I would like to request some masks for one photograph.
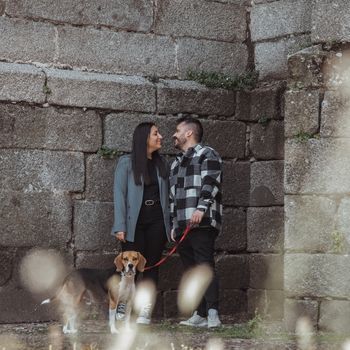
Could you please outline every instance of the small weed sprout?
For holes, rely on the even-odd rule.
[[[110,159],[112,159],[123,154],[123,152],[113,149],[111,149],[104,145],[103,144],[99,150],[98,150],[97,154],[103,158]]]
[[[271,119],[266,116],[262,116],[258,119],[258,123],[262,125],[264,127],[266,127],[270,121]]]
[[[301,131],[293,137],[299,142],[305,142],[312,138],[313,138],[315,137],[311,134],[307,132]]]
[[[46,94],[51,94],[52,92],[50,88],[45,84],[43,87],[43,93]]]
[[[261,316],[258,312],[259,311],[255,310],[255,314],[253,318],[250,320],[249,320],[247,324],[249,332],[253,337],[258,336],[260,336],[262,333],[262,324],[263,320]]]
[[[344,248],[345,240],[344,236],[341,232],[337,231],[333,231],[331,234],[332,244],[332,251],[336,253],[340,253],[342,252]]]

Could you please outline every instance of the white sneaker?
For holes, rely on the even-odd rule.
[[[137,319],[136,318],[136,323],[139,324],[149,325],[151,323],[151,319],[152,305],[151,303],[144,305]]]
[[[119,321],[124,321],[125,317],[126,308],[126,304],[124,303],[119,303],[117,307],[116,316],[116,320]]]
[[[183,325],[195,327],[207,327],[208,323],[206,318],[202,317],[196,313],[198,312],[196,310],[191,317],[187,320],[183,321],[180,322],[180,325]]]
[[[208,312],[208,320],[207,325],[208,323],[208,328],[214,328],[219,327],[221,326],[221,322],[219,318],[218,311],[215,309],[209,309]]]

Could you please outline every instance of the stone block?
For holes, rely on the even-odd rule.
[[[166,36],[157,36],[153,34],[146,34],[127,32],[117,32],[105,30],[101,30],[79,27],[71,27],[63,26],[58,28],[58,44],[59,50],[57,62],[61,64],[67,64],[74,67],[87,68],[100,71],[118,73],[129,75],[143,75],[163,77],[176,76],[175,61],[175,44],[171,38]]]
[[[309,35],[303,35],[295,37],[285,38],[278,41],[256,43],[255,48],[256,68],[259,72],[259,79],[283,79],[287,77],[287,64],[288,56],[298,51],[303,47],[308,46],[311,44]]]
[[[0,62],[0,82],[2,87],[0,93],[0,101],[20,101],[40,103],[44,103],[45,99],[45,95],[43,91],[45,80],[45,75],[41,70],[30,65],[9,63]]]
[[[2,287],[8,283],[12,276],[13,266],[15,261],[16,253],[15,249],[13,248],[8,248],[5,250],[0,250],[0,263],[2,267],[0,277],[0,287]]]
[[[260,121],[272,119],[282,119],[281,102],[285,88],[284,83],[278,82],[270,85],[257,88],[251,91],[239,91],[237,94],[237,102],[236,119],[246,121]]]
[[[282,320],[284,315],[283,302],[284,304],[284,295],[283,291],[275,290],[260,290],[248,289],[248,313],[253,317],[256,313],[262,316],[267,319],[276,320]]]
[[[266,160],[276,159],[280,159],[280,160],[284,158],[284,121],[269,120],[266,125],[261,123],[255,124],[251,126],[250,139],[250,149],[255,159]]]
[[[60,193],[40,192],[16,192],[4,190],[0,192],[0,220],[2,224],[2,233],[0,239],[0,246],[13,247],[28,247],[32,246],[64,248],[71,238],[71,225],[72,215],[71,202],[69,196]]]
[[[114,170],[117,163],[118,159],[110,159],[104,158],[98,155],[91,155],[87,157],[86,164],[86,187],[85,198],[91,201],[98,201],[113,202],[113,194],[114,174]]]
[[[221,289],[247,289],[249,282],[249,266],[248,261],[245,255],[221,255],[217,256],[216,263],[216,269]]]
[[[348,154],[350,143],[349,139],[310,139],[304,142],[299,142],[296,140],[288,140],[285,145],[285,179],[284,183],[285,189],[285,193],[290,194],[342,194],[350,192],[350,179],[348,175],[350,170],[350,161]]]
[[[310,254],[296,253],[294,254],[286,254],[284,262],[284,285],[286,295],[290,297],[304,297],[312,295],[314,298],[321,297],[347,298],[348,294],[348,288],[350,280],[350,255],[324,254]]]
[[[0,147],[27,148],[42,148],[62,150],[94,152],[101,146],[102,132],[101,118],[93,111],[88,111],[84,112],[76,109],[66,109],[42,108],[31,106],[13,105],[1,104],[0,109]]]
[[[222,229],[216,240],[215,247],[218,250],[235,252],[240,251],[244,251],[247,246],[246,223],[246,213],[244,210],[235,208],[225,208],[223,215],[223,224]]]
[[[283,290],[283,256],[276,254],[250,254],[249,257],[250,279],[249,284],[250,288],[257,289],[262,289]]]
[[[223,203],[226,205],[245,206],[249,206],[250,180],[251,164],[248,162],[227,162],[225,161],[223,165]]]
[[[283,205],[284,196],[283,185],[283,173],[284,161],[265,161],[263,162],[255,162],[251,164],[250,189],[250,206],[268,206]]]
[[[302,317],[307,317],[311,322],[312,326],[316,329],[318,320],[318,301],[308,299],[304,300],[286,299],[284,305],[284,318],[286,330],[290,332],[294,333],[297,320]]]
[[[247,211],[247,250],[250,252],[259,252],[263,253],[272,252],[282,252],[284,240],[284,211],[283,207],[263,207],[259,208],[250,207]]]
[[[53,151],[30,150],[8,149],[2,149],[0,152],[0,187],[7,190],[20,191],[26,193],[58,190],[59,191],[68,191],[73,192],[82,191],[84,187],[84,161],[82,153]]]
[[[180,1],[164,0],[159,3],[156,9],[156,14],[154,30],[155,33],[168,35],[176,37],[188,36],[192,37],[224,41],[232,41],[243,42],[246,38],[246,20],[245,22],[246,13],[245,8],[229,4],[225,4],[216,2],[203,2],[199,0],[184,0]]]
[[[165,291],[165,290],[178,289],[180,282],[184,272],[183,266],[179,256],[177,255],[173,255],[167,259],[165,263],[160,266],[159,271],[159,289]]]
[[[311,31],[311,15],[312,3],[307,0],[297,0],[295,1],[283,0],[270,3],[262,4],[258,6],[253,6],[251,12],[251,35],[253,42],[279,37],[292,34],[302,34]]]
[[[301,133],[314,134],[318,132],[319,128],[319,108],[320,102],[319,91],[288,91],[285,95],[285,137],[292,137]]]
[[[74,206],[74,228],[73,226],[75,241],[74,239],[75,248],[78,250],[102,250],[112,251],[116,246],[116,240],[114,236],[112,236],[111,231],[113,224],[113,204],[111,203],[75,201]]]
[[[55,57],[56,48],[55,39],[55,27],[51,24],[21,19],[16,19],[1,16],[0,19],[0,31],[2,34],[0,38],[0,44],[1,48],[0,59],[3,60],[29,62],[53,62]]]
[[[350,134],[349,111],[350,106],[348,99],[346,95],[339,92],[330,91],[326,91],[321,106],[321,118],[320,135],[323,137],[340,137],[349,138]]]
[[[349,18],[346,15],[350,9],[350,3],[345,0],[317,0],[312,11],[312,40],[314,43],[329,42],[347,42],[350,38],[350,34],[348,29],[350,24]]]
[[[107,251],[99,252],[83,252],[79,251],[81,252],[77,252],[76,258],[76,262],[75,264],[77,269],[80,268],[108,269],[114,267],[114,260],[117,256],[117,252],[105,252]],[[114,245],[110,245],[110,250],[114,249]]]
[[[248,61],[248,51],[245,44],[237,43],[231,43],[203,40],[199,40],[191,38],[181,38],[177,40],[178,44],[177,50],[178,70],[178,74],[179,78],[185,78],[189,70],[195,71],[218,72],[230,75],[237,74],[241,74],[245,72]]]
[[[148,81],[141,77],[135,77],[107,74],[90,73],[67,70],[49,69],[45,69],[47,76],[47,85],[51,92],[48,96],[48,102],[54,104],[69,106],[100,108],[118,110],[154,112],[156,108],[155,99],[155,87]]]
[[[167,291],[163,293],[163,299],[164,317],[167,318],[171,318],[178,317],[178,309],[177,302],[178,292],[176,291]]]
[[[285,231],[285,250],[323,252],[333,250],[334,243],[332,235],[336,230],[335,226],[337,206],[337,202],[333,199],[319,196],[285,196],[285,216],[286,220]]]
[[[328,332],[338,334],[348,334],[350,330],[350,326],[348,321],[350,312],[350,302],[347,300],[322,300],[320,305],[320,309],[319,330],[324,332]]]
[[[1,0],[0,3],[0,15],[2,16],[4,14],[5,10],[5,4],[6,6],[5,0]]]
[[[219,305],[219,315],[227,315],[231,316],[237,313],[247,313],[247,303],[248,305],[247,296],[247,292],[240,290],[229,289],[220,290]]]
[[[28,0],[19,0],[21,1],[9,0],[6,6],[6,13],[12,17],[25,17],[50,20],[56,22],[64,22],[79,25],[102,25],[132,31],[148,31],[152,25],[153,15],[153,10],[152,3],[146,0],[141,0],[136,2],[119,0],[117,1],[105,1],[103,5],[92,0],[84,1],[75,1],[74,3],[68,0],[63,0],[58,3],[47,0],[43,0],[39,2],[35,2]]]
[[[211,114],[229,116],[234,114],[235,108],[235,92],[222,89],[208,89],[203,85],[190,81],[162,80],[157,86],[157,109],[158,113],[163,113],[176,114],[181,112],[207,115]]]
[[[332,250],[337,253],[350,253],[350,197],[345,197],[340,200],[338,205],[338,209],[336,219],[336,230],[332,232],[331,236],[332,244]]]
[[[322,69],[323,71],[323,64],[325,59],[328,55],[328,53],[324,52],[321,45],[314,45],[316,46],[309,47],[292,54],[288,58],[288,83],[291,88],[301,89],[308,87],[318,87],[322,86],[324,79]]]

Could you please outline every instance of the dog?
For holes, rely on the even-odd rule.
[[[127,327],[129,325],[135,291],[135,279],[136,271],[143,272],[146,264],[146,260],[141,253],[134,251],[126,251],[119,254],[114,261],[116,268],[104,270],[83,268],[72,271],[64,280],[55,296],[41,302],[41,305],[50,303],[55,300],[59,301],[62,307],[65,318],[65,323],[63,327],[63,333],[68,334],[72,334],[77,332],[75,324],[78,306],[84,298],[88,298],[90,302],[95,300],[95,297],[101,289],[108,295],[109,307],[109,325],[111,333],[118,333],[115,323],[116,319],[116,310],[119,303],[126,303],[125,322]],[[116,273],[120,271],[121,277]]]

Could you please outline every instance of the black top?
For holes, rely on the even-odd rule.
[[[156,167],[154,163],[151,159],[147,159],[147,166],[150,179],[150,183],[148,184],[145,183],[144,186],[143,202],[147,200],[158,200],[158,202],[160,198],[159,191],[159,186],[157,172]]]

